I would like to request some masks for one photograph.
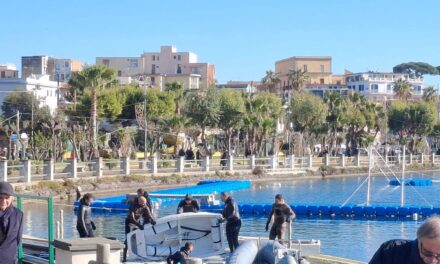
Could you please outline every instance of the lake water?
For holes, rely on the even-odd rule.
[[[294,239],[320,239],[322,244],[321,251],[325,254],[348,258],[367,262],[382,242],[395,238],[404,238],[411,239],[415,238],[416,231],[421,222],[408,219],[370,219],[364,218],[356,219],[321,217],[300,217],[293,222]],[[357,177],[355,178],[331,179],[316,179],[312,180],[254,183],[251,189],[234,192],[233,197],[240,203],[272,203],[274,195],[278,193],[282,193],[288,203],[303,204],[334,205],[342,205],[352,193],[353,195],[348,204],[362,204],[366,200],[366,183],[354,194],[353,193],[365,179],[365,177]],[[406,187],[406,205],[426,206],[430,205],[439,206],[440,202],[438,194],[440,192],[439,173],[425,175],[407,175],[414,178],[421,177],[434,179],[433,185],[425,187]],[[24,204],[25,222],[24,234],[42,237],[47,237],[47,224],[46,205],[35,202]],[[94,220],[97,226],[97,235],[108,237],[115,237],[122,241],[124,237],[124,220],[126,213],[122,212],[118,214],[112,213],[94,213]],[[373,205],[400,205],[400,187],[388,185],[388,179],[384,177],[373,177],[372,182],[371,200]],[[241,235],[259,236],[269,236],[264,230],[266,219],[261,217],[244,217],[241,231]],[[65,237],[77,236],[76,227],[76,218],[72,207],[59,205],[54,212],[64,209],[65,231]],[[157,212],[159,217],[175,212],[177,201],[163,204]]]

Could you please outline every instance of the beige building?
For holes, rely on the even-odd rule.
[[[332,58],[329,56],[296,56],[281,60],[280,60],[275,63],[275,72],[279,74],[280,82],[281,87],[288,87],[289,83],[287,75],[290,69],[298,70],[300,69],[304,70],[309,78],[307,83],[312,84],[328,84],[333,83],[332,76]]]
[[[190,52],[179,52],[174,46],[161,46],[160,52],[144,52],[138,57],[96,57],[96,65],[105,65],[116,70],[117,76],[121,78],[128,77],[135,77],[139,75],[146,75],[150,76],[153,85],[162,86],[155,83],[161,81],[171,82],[173,80],[179,80],[183,79],[185,89],[199,89],[194,87],[196,82],[192,81],[195,76],[199,76],[198,87],[204,89],[215,84],[215,68],[213,64],[198,62],[197,54]],[[163,76],[160,78],[157,76]]]
[[[70,79],[73,72],[80,71],[83,69],[83,64],[79,61],[71,59],[61,59],[55,58],[48,56],[22,56],[22,78],[24,79],[30,77],[34,75],[49,75],[50,82],[51,81],[63,82],[67,83]]]
[[[0,79],[14,78],[18,78],[18,71],[15,66],[9,65],[0,65]]]

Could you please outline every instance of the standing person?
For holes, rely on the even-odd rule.
[[[287,224],[290,223],[290,220],[295,218],[295,214],[288,204],[286,204],[281,194],[277,194],[275,197],[275,202],[272,206],[272,209],[269,215],[266,225],[266,231],[268,231],[270,222],[273,215],[274,219],[273,225],[270,230],[269,239],[274,241],[277,236],[281,244],[284,239],[286,231]]]
[[[177,214],[190,212],[197,213],[200,209],[198,201],[192,198],[193,197],[189,194],[188,193],[185,197],[185,199],[181,200],[179,204],[178,203]]]
[[[145,197],[141,196],[142,197],[138,197],[138,203],[133,206],[129,211],[127,218],[125,220],[125,231],[126,237],[125,242],[125,246],[123,254],[123,262],[126,262],[127,248],[127,235],[131,230],[131,225],[135,226],[142,230],[144,229],[144,225],[150,223],[154,226],[156,223],[150,210],[146,203],[147,202]]]
[[[227,164],[228,154],[228,152],[226,151],[224,151],[221,156],[220,161],[220,165],[222,166],[222,170],[224,170]]]
[[[6,264],[13,264],[17,263],[17,256],[18,248],[21,242],[23,226],[23,213],[12,205],[14,193],[13,188],[10,183],[4,182],[0,182],[0,262]]]
[[[239,233],[241,226],[241,221],[239,211],[237,204],[227,192],[221,192],[221,198],[224,203],[224,208],[222,214],[223,217],[226,222],[226,233],[229,246],[231,254],[239,245],[238,239]]]
[[[186,264],[190,254],[193,250],[193,244],[190,242],[186,242],[184,247],[181,248],[180,251],[177,252],[167,258],[167,264],[178,264],[178,263],[182,264]]]
[[[146,200],[146,204],[149,208],[151,213],[153,212],[153,208],[151,199],[148,192],[143,189],[144,188],[139,188],[137,191],[137,197],[133,199],[129,205],[129,210],[130,210],[136,205],[139,203],[139,199],[140,197],[144,197]]]
[[[92,231],[96,230],[96,226],[92,220],[91,205],[94,199],[93,195],[89,193],[86,193],[80,201],[80,205],[77,214],[77,229],[81,238],[92,237],[94,237],[94,232]]]
[[[440,217],[434,216],[427,219],[417,230],[417,238],[414,240],[407,240],[397,239],[388,241],[382,244],[368,264],[423,264],[440,263]]]

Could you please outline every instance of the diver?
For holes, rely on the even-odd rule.
[[[177,252],[171,255],[167,258],[167,264],[178,264],[178,263],[182,264],[186,264],[190,254],[193,250],[193,244],[190,242],[186,242],[184,247],[181,248],[180,251]]]
[[[195,199],[194,200],[190,194],[187,194],[183,200],[181,200],[177,208],[177,214],[190,212],[197,213],[200,209],[199,203]]]
[[[269,237],[270,240],[275,240],[276,237],[278,237],[280,243],[282,243],[284,239],[287,224],[293,219],[295,218],[295,214],[289,205],[286,204],[281,194],[277,194],[275,197],[275,202],[272,206],[272,209],[270,213],[267,221],[265,230],[268,231],[270,222],[273,215],[274,219],[273,224],[270,230]]]

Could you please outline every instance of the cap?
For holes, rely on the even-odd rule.
[[[190,194],[186,194],[185,199],[187,200],[192,199],[192,195]]]
[[[5,194],[11,196],[15,195],[14,194],[14,191],[12,185],[10,183],[4,182],[0,182],[0,194]]]

